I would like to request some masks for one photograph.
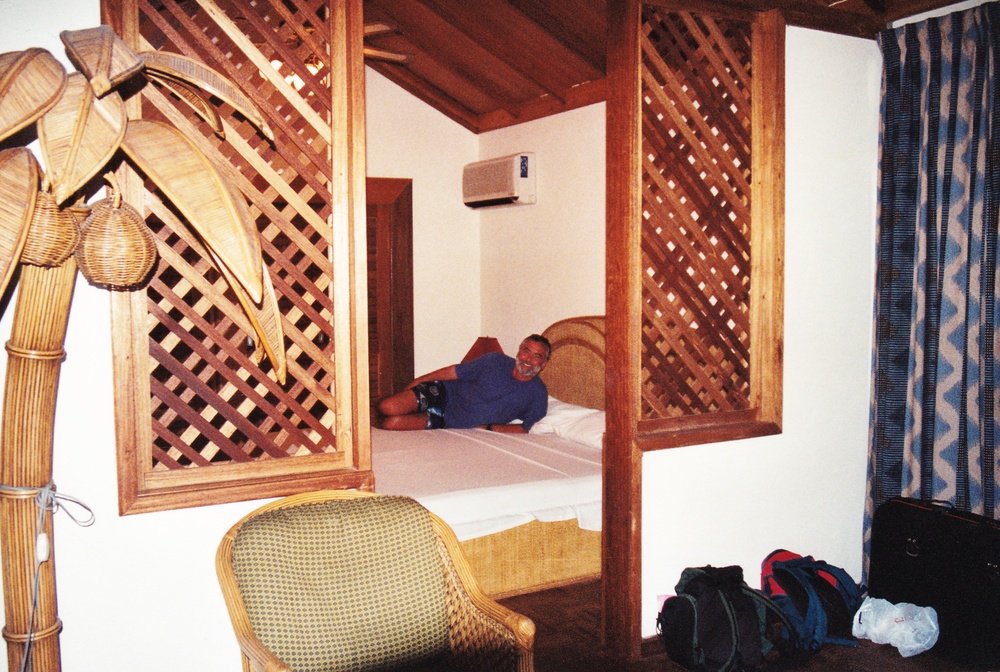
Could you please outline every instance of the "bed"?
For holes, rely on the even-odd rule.
[[[527,434],[504,434],[475,429],[397,433],[373,428],[372,456],[376,492],[412,496],[451,525],[462,544],[482,588],[493,597],[503,597],[600,577],[601,555],[602,438],[604,423],[604,316],[573,317],[553,324],[542,333],[552,344],[551,360],[541,375],[549,390],[549,414]]]

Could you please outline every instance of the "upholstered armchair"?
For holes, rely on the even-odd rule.
[[[241,651],[244,671],[289,672],[356,670],[449,670],[530,672],[533,668],[534,623],[486,597],[477,586],[453,531],[443,521],[410,498],[349,491],[322,491],[283,498],[256,509],[233,526],[220,542],[215,566]]]

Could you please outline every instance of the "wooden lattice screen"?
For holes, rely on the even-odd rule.
[[[327,485],[336,473],[356,473],[345,485],[364,486],[368,477],[357,470],[367,466],[354,447],[350,430],[338,424],[337,324],[352,321],[353,301],[337,301],[348,294],[336,291],[335,264],[352,259],[352,234],[336,218],[332,167],[336,89],[331,76],[331,22],[337,18],[330,2],[266,0],[137,0],[139,48],[177,52],[209,65],[238,85],[259,106],[276,138],[270,143],[245,119],[224,104],[218,106],[226,127],[224,141],[183,99],[167,88],[148,86],[141,91],[141,116],[169,121],[214,158],[227,180],[243,193],[257,222],[266,269],[276,292],[287,353],[287,384],[278,384],[252,338],[253,331],[225,280],[207,263],[204,248],[179,220],[181,215],[148,184],[144,191],[147,222],[156,234],[161,260],[146,293],[149,391],[150,453],[141,445],[135,447],[138,486],[171,489],[180,484],[246,481],[248,487],[222,495],[222,500],[291,492],[295,486],[274,486],[275,479],[303,480],[304,474],[325,473],[310,486]],[[220,499],[189,496],[170,504],[163,498],[149,508],[197,504]],[[272,484],[267,489],[254,488],[265,480]]]
[[[647,452],[776,434],[782,432],[784,277],[784,74],[785,24],[779,10],[751,11],[746,3],[622,0],[608,3],[607,206],[607,429],[604,442],[604,515],[602,556],[605,641],[618,658],[640,658],[643,626],[643,548],[644,456]]]
[[[747,409],[750,402],[750,312],[751,23],[644,6],[642,20],[642,208],[642,419],[657,419]]]

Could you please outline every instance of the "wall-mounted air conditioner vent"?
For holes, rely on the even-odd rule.
[[[528,152],[467,164],[463,170],[463,200],[466,205],[473,208],[515,204],[534,204],[536,199],[535,160],[534,154]]]

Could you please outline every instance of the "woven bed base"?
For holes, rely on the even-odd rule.
[[[469,560],[478,583],[487,594],[496,599],[535,591],[599,577],[601,572],[601,532],[580,530],[576,520],[549,523],[533,522],[502,532],[461,542],[463,550]]]

